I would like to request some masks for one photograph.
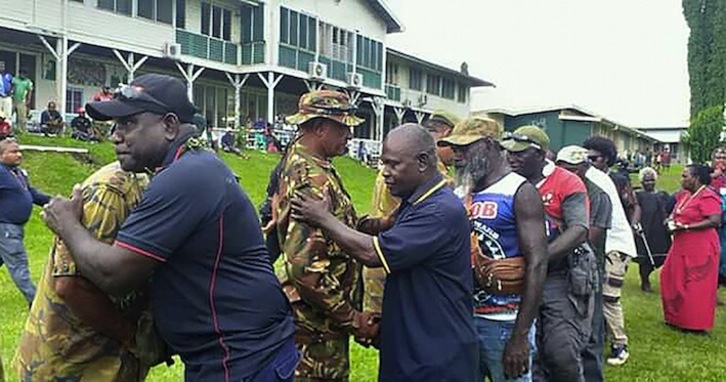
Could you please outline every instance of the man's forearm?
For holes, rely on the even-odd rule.
[[[356,259],[367,267],[380,267],[382,264],[373,246],[372,241],[373,237],[369,235],[359,232],[348,227],[333,216],[331,215],[321,223],[321,227],[325,230],[329,237],[335,241],[343,250],[348,255]]]
[[[128,347],[133,344],[135,333],[135,326],[123,317],[119,309],[113,305],[108,296],[90,282],[82,277],[76,276],[74,277],[60,277],[55,280],[56,293],[61,297],[72,313],[76,315],[78,319],[105,336],[111,338]]]
[[[602,227],[591,226],[588,231],[588,240],[590,243],[594,243],[598,242],[605,233],[605,229],[601,228]]]
[[[525,288],[517,316],[515,322],[513,334],[526,338],[533,323],[535,318],[539,313],[539,308],[541,300],[542,288],[547,272],[547,262],[543,257],[527,264],[525,279]]]
[[[637,199],[635,199],[635,203],[634,203],[632,212],[630,217],[631,219],[631,224],[636,224],[640,223],[641,220],[642,210],[640,206],[637,202]]]
[[[580,226],[570,227],[552,242],[548,246],[549,262],[560,260],[567,255],[575,248],[582,243],[586,241],[587,237],[587,228]]]
[[[81,274],[103,291],[110,294],[115,294],[120,291],[117,289],[115,273],[119,268],[119,264],[114,260],[118,257],[113,253],[113,246],[109,245],[98,240],[78,222],[74,221],[67,224],[58,234],[68,248]]]

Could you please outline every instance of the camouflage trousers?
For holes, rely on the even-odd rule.
[[[382,313],[383,294],[386,277],[386,273],[384,267],[374,268],[363,267],[364,288],[363,305],[363,310],[379,313]]]
[[[301,358],[299,363],[295,372],[295,382],[325,382],[329,381],[342,382],[347,382],[349,377],[349,336],[345,334],[335,339],[315,340],[308,337],[296,334],[295,339],[296,346],[301,353]]]

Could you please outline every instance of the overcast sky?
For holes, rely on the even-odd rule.
[[[689,95],[687,65],[687,43],[689,31],[682,14],[681,0],[386,0],[406,29],[403,33],[388,35],[388,42],[391,46],[458,70],[462,61],[467,61],[471,74],[497,84],[497,89],[474,90],[471,110],[502,107],[516,109],[547,105],[576,104],[603,116],[632,127],[649,126],[687,126],[689,107]]]

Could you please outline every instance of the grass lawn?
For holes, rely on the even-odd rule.
[[[639,288],[637,270],[635,265],[629,271],[623,293],[627,330],[630,337],[631,357],[627,364],[619,368],[606,367],[607,381],[654,381],[675,380],[714,381],[723,380],[726,362],[722,354],[726,353],[726,317],[719,310],[714,331],[708,335],[687,335],[672,330],[663,325],[659,294],[644,294]],[[110,144],[87,144],[62,138],[48,138],[25,136],[20,143],[82,147],[89,148],[94,163],[83,163],[70,155],[32,152],[26,152],[24,167],[29,170],[32,184],[47,193],[68,194],[74,183],[80,182],[100,165],[115,159]],[[10,365],[27,312],[25,303],[7,273],[3,271],[0,276],[0,332],[2,336],[2,357],[5,365],[7,381],[17,381]],[[223,158],[240,178],[242,186],[256,205],[262,201],[269,173],[280,157],[251,151],[249,161],[222,153]],[[349,159],[339,159],[336,164],[358,211],[365,214],[370,203],[374,172]],[[26,241],[32,278],[37,281],[45,264],[52,236],[40,219],[36,208],[26,228]],[[377,352],[352,345],[352,381],[375,381],[377,373]],[[153,381],[182,381],[183,369],[181,362],[169,368],[162,366],[155,368],[147,380]],[[659,181],[663,188],[672,191],[677,188],[680,168],[674,168]],[[652,276],[656,293],[658,289],[658,274]]]

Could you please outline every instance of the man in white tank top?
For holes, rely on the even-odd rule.
[[[509,380],[531,381],[531,366],[535,345],[535,331],[533,323],[540,305],[542,284],[546,276],[547,256],[543,203],[535,187],[523,177],[511,171],[504,157],[498,142],[503,130],[497,122],[486,118],[474,117],[457,124],[449,137],[439,141],[439,145],[453,147],[456,172],[455,186],[457,194],[467,206],[472,227],[472,262],[477,280],[474,290],[474,313],[479,343],[479,368],[480,380],[487,378],[493,382]]]

